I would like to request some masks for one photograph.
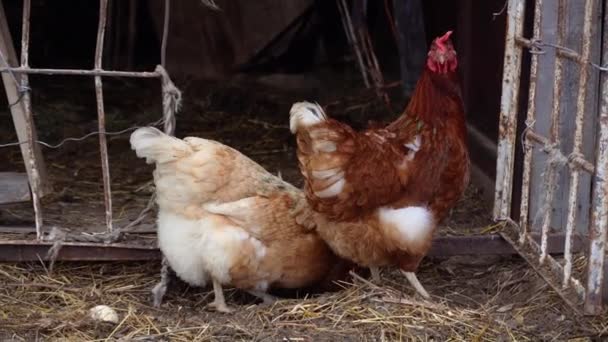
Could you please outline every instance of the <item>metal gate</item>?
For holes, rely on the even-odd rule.
[[[127,229],[135,224],[137,220],[126,227],[114,227],[112,213],[112,196],[106,136],[106,120],[102,82],[102,77],[156,78],[161,79],[163,113],[162,118],[152,124],[163,125],[166,134],[173,134],[175,126],[175,114],[179,107],[181,96],[180,91],[175,87],[164,68],[170,15],[170,0],[164,0],[164,22],[160,55],[161,63],[154,71],[140,72],[104,70],[102,64],[108,9],[108,0],[99,0],[99,18],[97,33],[94,66],[93,70],[29,68],[29,49],[31,0],[23,0],[21,51],[20,62],[17,61],[3,7],[0,0],[0,69],[19,141],[15,143],[0,145],[0,147],[20,146],[31,190],[31,199],[34,209],[36,236],[36,241],[31,241],[30,245],[42,248],[32,250],[35,254],[48,249],[52,243],[56,257],[59,248],[64,244],[72,248],[71,257],[75,259],[86,259],[86,249],[93,247],[111,247],[107,254],[119,259],[135,248],[112,243],[119,237],[122,229]],[[98,234],[84,234],[77,232],[67,238],[64,231],[57,234],[43,230],[43,215],[40,200],[47,191],[48,185],[44,163],[38,144],[45,144],[37,140],[36,129],[33,120],[28,74],[63,75],[82,75],[94,77],[98,120],[98,131],[87,135],[98,134],[103,181],[106,232]],[[28,241],[2,241],[3,253],[22,254],[21,246]],[[155,248],[142,248],[141,258],[147,258],[156,253]],[[210,0],[202,0],[203,5],[214,8],[215,4]],[[152,197],[143,212],[149,211],[154,203]],[[122,132],[133,130],[138,127],[133,127]],[[70,240],[78,242],[78,244],[70,244]],[[21,255],[22,260],[29,257]]]
[[[606,9],[601,0],[569,1],[565,0],[549,1],[537,0],[532,3],[522,0],[509,0],[499,133],[494,219],[508,222],[502,235],[569,304],[578,311],[588,314],[599,314],[602,309],[602,295],[608,223],[608,184],[606,180],[608,164],[608,69],[600,66],[608,60],[608,38]],[[547,254],[551,234],[563,238],[563,259]],[[573,254],[573,240],[584,236],[589,242],[588,249],[580,255]],[[512,220],[519,212],[519,222]],[[521,197],[513,194],[521,190]]]

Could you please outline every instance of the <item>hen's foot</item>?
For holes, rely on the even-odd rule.
[[[262,291],[250,290],[249,289],[248,293],[255,297],[263,300],[263,304],[266,305],[271,305],[275,303],[278,299],[278,298],[267,293]]]
[[[218,312],[225,313],[232,313],[236,310],[235,309],[228,306],[227,306],[225,302],[219,302],[216,300],[214,300],[214,302],[208,304],[208,306]]]
[[[428,299],[430,298],[430,296],[419,281],[415,273],[411,272],[406,272],[402,270],[401,271],[401,272],[415,289],[423,298]]]

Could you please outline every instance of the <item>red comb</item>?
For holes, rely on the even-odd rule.
[[[453,32],[454,31],[447,31],[444,35],[436,39],[436,45],[442,49],[445,49],[444,43],[448,40]]]
[[[438,38],[438,42],[443,43],[448,40],[453,32],[454,31],[447,31],[443,36]]]

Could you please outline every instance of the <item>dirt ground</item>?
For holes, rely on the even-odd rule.
[[[58,263],[52,273],[44,264],[0,264],[0,339],[31,340],[182,340],[354,341],[363,340],[378,341],[415,340],[452,341],[572,340],[590,341],[608,337],[608,316],[593,318],[577,317],[542,280],[518,257],[483,257],[426,260],[419,273],[420,280],[434,297],[429,302],[417,298],[401,277],[385,269],[381,285],[356,278],[334,293],[304,294],[281,300],[272,306],[257,305],[253,299],[237,291],[227,291],[227,302],[240,307],[235,314],[223,315],[205,309],[211,297],[210,289],[192,289],[177,281],[170,289],[162,307],[157,310],[150,305],[150,289],[158,280],[159,263]],[[225,83],[180,80],[179,85],[184,92],[183,109],[177,117],[177,136],[193,135],[217,140],[235,147],[273,172],[280,172],[283,178],[299,186],[302,180],[295,166],[294,141],[287,127],[288,110],[295,100],[310,99],[329,106],[327,114],[361,127],[369,120],[381,121],[393,119],[405,101],[394,101],[391,111],[369,91],[360,89],[358,83],[346,73],[342,75],[240,77]],[[81,141],[69,141],[58,148],[43,148],[54,192],[43,200],[45,225],[98,232],[104,230],[103,201],[98,139],[94,136]],[[33,101],[40,140],[55,144],[67,137],[79,137],[96,130],[93,82],[88,79],[58,77],[52,80],[32,77]],[[113,194],[115,227],[124,227],[140,214],[150,195],[151,169],[129,149],[127,133],[108,136]],[[105,84],[108,131],[118,131],[156,121],[161,117],[160,88],[156,80],[107,80]],[[479,191],[472,185],[439,234],[459,235],[484,234],[494,231],[488,209]],[[0,226],[32,225],[32,213],[29,203],[0,207]],[[88,310],[98,304],[109,305],[119,313],[119,324],[97,324],[87,318]],[[154,244],[153,227],[154,215],[149,215],[127,238],[131,243]],[[22,163],[18,147],[0,149],[0,171],[22,171]],[[16,136],[10,123],[0,127],[1,143],[16,141]],[[31,230],[0,235],[0,240],[33,238]],[[10,112],[2,105],[0,122],[11,123]]]

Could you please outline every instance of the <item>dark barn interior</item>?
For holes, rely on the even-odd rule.
[[[167,56],[167,69],[188,94],[190,83],[208,80],[219,81],[247,79],[279,87],[293,87],[302,92],[299,98],[314,98],[327,93],[327,88],[339,88],[331,91],[346,92],[345,83],[361,89],[363,84],[344,33],[336,3],[317,0],[313,2],[301,0],[278,5],[270,0],[258,4],[226,3],[219,12],[206,9],[195,1],[177,2],[173,4]],[[459,58],[463,94],[467,110],[473,160],[478,168],[476,178],[488,197],[492,199],[497,121],[499,110],[505,26],[504,1],[485,1],[479,4],[469,1],[449,2],[437,1],[423,1],[423,25],[414,28],[416,35],[424,37],[423,41],[410,47],[411,54],[422,55],[432,39],[450,29],[455,31],[454,38]],[[85,69],[93,66],[98,9],[85,2],[72,0],[59,2],[33,1],[30,58],[31,67]],[[103,64],[107,70],[152,70],[160,61],[159,53],[162,35],[163,1],[112,1]],[[391,6],[386,1],[368,3],[366,22],[380,66],[393,104],[390,109],[355,114],[354,121],[388,121],[401,112],[420,70],[420,62],[402,71],[395,33],[387,14],[394,18]],[[16,50],[20,50],[21,0],[5,0],[4,5]],[[50,81],[48,77],[37,77],[33,84]],[[393,85],[406,76],[401,88]],[[270,16],[267,21],[256,19]]]
[[[290,104],[301,100],[318,101],[332,117],[362,129],[370,123],[386,123],[401,115],[417,79],[432,39],[451,29],[458,57],[472,163],[472,184],[439,233],[442,237],[484,237],[498,231],[490,212],[493,198],[506,24],[505,0],[345,1],[362,9],[352,13],[353,26],[367,29],[382,75],[382,85],[366,87],[355,53],[346,36],[337,1],[311,0],[216,1],[221,10],[212,10],[197,0],[172,1],[165,67],[183,95],[182,110],[177,114],[176,137],[199,136],[228,144],[299,187],[303,180],[297,167],[294,138],[287,127]],[[109,337],[127,340],[153,336],[152,340],[336,340],[457,340],[478,341],[547,339],[580,336],[606,324],[562,315],[565,306],[555,292],[520,259],[509,252],[494,256],[492,249],[501,244],[474,246],[476,255],[441,257],[441,251],[423,261],[419,278],[431,292],[441,293],[442,303],[416,304],[397,292],[414,293],[398,275],[387,274],[387,290],[360,279],[353,280],[356,286],[306,299],[311,303],[301,306],[297,299],[310,294],[286,294],[290,299],[272,308],[249,305],[247,309],[227,317],[203,310],[210,298],[210,289],[194,289],[180,283],[168,293],[162,309],[151,308],[148,292],[158,279],[159,260],[102,263],[58,262],[51,274],[43,263],[0,264],[0,315],[0,339],[6,330],[26,340],[35,335],[52,339],[91,340]],[[30,75],[33,112],[39,139],[53,146],[42,147],[52,189],[42,200],[45,225],[92,233],[104,231],[104,203],[98,135],[87,135],[98,130],[93,77]],[[114,227],[128,226],[141,212],[151,196],[152,167],[138,160],[129,146],[129,134],[134,128],[156,122],[162,117],[161,91],[158,79],[117,78],[103,77],[104,85],[114,220]],[[71,0],[54,1],[32,0],[30,66],[36,68],[93,69],[99,10],[97,1]],[[160,63],[165,0],[110,0],[103,63],[104,70],[151,71]],[[0,240],[34,239],[32,203],[0,204]],[[125,319],[120,326],[99,326],[79,319],[94,303],[119,306]],[[156,244],[154,215],[149,215],[124,237],[124,243],[147,248]],[[16,52],[21,50],[22,0],[1,0]],[[0,172],[25,172],[19,147],[0,148]],[[17,141],[7,100],[0,95],[0,144]],[[237,290],[228,290],[227,299],[250,305],[255,300]],[[54,287],[31,289],[57,276]],[[370,293],[380,294],[379,301],[366,299]],[[16,318],[12,322],[2,322],[3,314]],[[34,306],[44,307],[35,314],[30,312]],[[389,297],[393,302],[378,302]]]

